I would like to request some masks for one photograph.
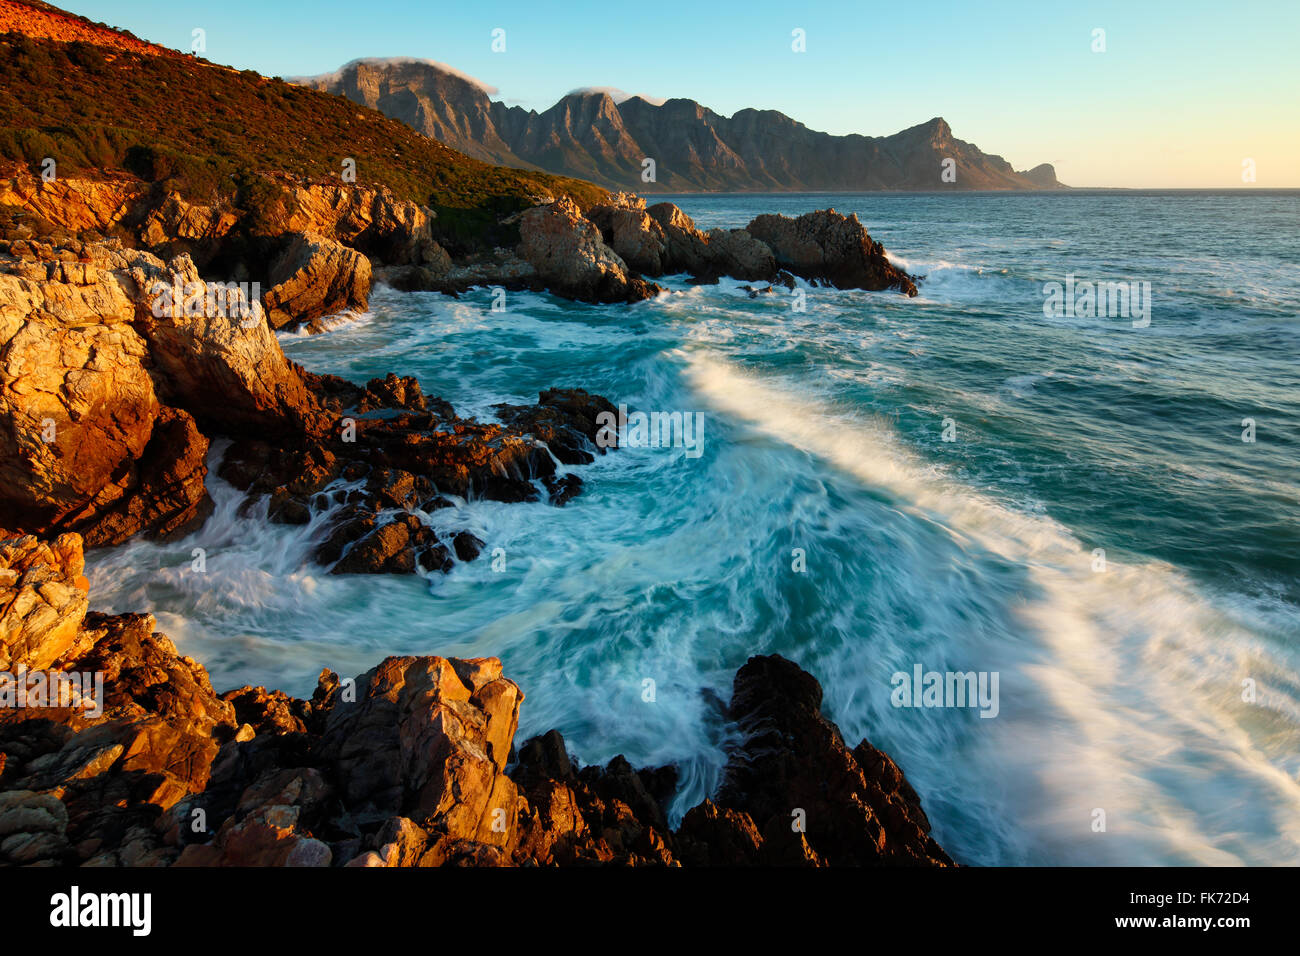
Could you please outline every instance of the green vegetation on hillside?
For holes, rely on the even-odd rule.
[[[535,203],[541,194],[568,194],[584,207],[601,198],[605,190],[584,181],[535,172],[496,167],[465,156],[375,111],[339,97],[180,55],[139,55],[78,42],[66,44],[11,33],[0,35],[0,160],[18,161],[38,173],[45,157],[54,157],[61,175],[94,175],[101,171],[129,173],[146,181],[162,183],[194,201],[230,200],[245,204],[252,173],[276,172],[314,181],[339,180],[345,159],[354,159],[358,185],[387,185],[397,195],[434,208],[441,233],[471,242],[490,239],[498,218]]]

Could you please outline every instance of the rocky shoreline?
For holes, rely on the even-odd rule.
[[[99,713],[29,697],[28,707],[0,706],[0,865],[95,866],[786,865],[952,865],[934,839],[917,795],[893,760],[864,740],[852,749],[820,712],[821,688],[813,677],[782,657],[754,657],[737,672],[730,703],[721,714],[736,730],[721,788],[670,828],[667,811],[678,776],[673,766],[637,770],[620,756],[603,766],[578,766],[557,730],[514,744],[523,693],[494,658],[391,657],[350,681],[325,670],[310,701],[252,686],[217,695],[200,663],[179,654],[149,615],[89,613],[80,539],[67,533],[48,543],[29,535],[0,545],[0,672],[104,675]]]
[[[550,292],[574,300],[602,303],[642,301],[664,291],[653,279],[684,272],[696,282],[716,282],[721,276],[793,286],[794,277],[838,287],[917,294],[915,279],[894,265],[857,219],[828,209],[796,217],[761,215],[743,229],[701,231],[676,205],[665,202],[649,206],[635,194],[616,193],[583,209],[571,197],[538,197],[538,204],[500,220],[497,236],[517,239],[513,246],[482,239],[470,241],[443,228],[435,210],[396,198],[388,189],[303,181],[269,173],[256,179],[260,201],[195,203],[174,192],[128,179],[62,179],[45,183],[23,170],[13,170],[0,184],[0,239],[116,238],[128,247],[146,249],[169,261],[184,253],[208,279],[261,284],[267,324],[276,329],[321,330],[320,317],[343,311],[365,311],[373,279],[403,290],[435,291],[456,295],[479,285]]]
[[[0,661],[0,703],[28,685],[11,675],[100,675],[104,698],[94,713],[58,700],[0,707],[0,862],[11,865],[183,865],[922,864],[952,863],[931,837],[919,800],[891,759],[864,741],[852,750],[820,712],[821,686],[788,660],[755,657],[738,672],[726,714],[738,740],[720,790],[670,828],[666,809],[677,787],[674,767],[635,770],[620,756],[604,767],[578,767],[557,730],[515,746],[521,692],[494,659],[390,658],[351,681],[325,671],[310,701],[251,686],[217,695],[200,663],[179,655],[149,615],[90,612],[81,548],[118,545],[137,535],[172,540],[202,525],[214,508],[205,486],[211,442],[226,442],[218,473],[276,522],[300,524],[328,511],[330,527],[313,558],[334,573],[439,573],[477,557],[486,544],[467,530],[433,532],[425,518],[460,497],[565,505],[583,488],[579,469],[609,449],[596,441],[599,416],[614,405],[575,387],[544,390],[533,405],[497,406],[495,423],[468,419],[397,372],[359,385],[290,363],[274,333],[366,304],[372,281],[455,294],[477,284],[536,289],[590,302],[635,302],[663,292],[652,278],[687,272],[698,283],[726,277],[794,286],[794,276],[843,288],[917,290],[856,221],[826,210],[797,218],[760,216],[744,230],[701,232],[678,208],[619,193],[584,210],[567,197],[539,204],[502,222],[520,241],[512,248],[446,250],[436,238],[436,215],[383,190],[267,178],[269,200],[252,210],[196,205],[149,184],[114,179],[38,181],[22,172],[0,183]],[[266,278],[261,295],[239,284]]]

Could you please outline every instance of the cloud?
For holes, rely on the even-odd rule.
[[[665,98],[652,96],[645,94],[631,94],[614,87],[583,87],[569,91],[568,95],[591,94],[601,93],[608,94],[616,104],[620,104],[631,98],[640,98],[653,105],[660,106],[666,102]]]

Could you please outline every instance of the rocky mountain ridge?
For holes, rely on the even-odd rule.
[[[1062,188],[1048,163],[1020,173],[1002,158],[954,137],[946,121],[937,117],[890,136],[834,135],[816,131],[775,110],[744,109],[727,118],[690,99],[670,99],[658,105],[638,96],[617,101],[606,91],[574,91],[540,114],[493,100],[481,84],[432,62],[407,58],[394,60],[359,59],[326,76],[293,78],[291,82],[347,97],[401,121],[420,132],[479,160],[525,169],[536,169],[586,179],[614,189],[648,192],[737,191],[827,191]],[[647,182],[642,176],[646,158],[655,162],[655,179]],[[943,178],[945,160],[951,160],[952,180]]]

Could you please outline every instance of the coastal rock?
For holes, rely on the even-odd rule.
[[[895,763],[864,741],[854,751],[847,748],[837,727],[821,715],[822,689],[816,680],[787,659],[775,656],[751,658],[736,674],[728,715],[744,736],[728,761],[722,786],[714,799],[718,806],[746,814],[762,833],[801,836],[814,855],[832,865],[949,865],[952,861],[929,834],[930,826],[914,790],[906,782]],[[811,859],[800,840],[794,840],[799,855]],[[795,829],[802,810],[803,832]]]
[[[650,207],[647,211],[649,217],[662,231],[665,237],[662,259],[664,272],[687,272],[698,279],[713,280],[723,275],[746,280],[772,280],[777,274],[776,261],[771,249],[745,230],[714,229],[706,234],[697,229],[694,222],[673,204],[664,202]]]
[[[78,640],[88,603],[81,539],[76,534],[63,534],[52,542],[42,541],[32,535],[0,542],[0,645],[0,671],[11,672],[20,666],[34,670],[46,668],[64,655]]]
[[[326,426],[314,399],[309,395],[299,370],[289,362],[264,317],[260,303],[243,300],[202,280],[191,258],[182,254],[166,264],[148,254],[132,253],[127,274],[137,293],[136,325],[147,341],[159,389],[169,402],[190,412],[203,426],[228,434],[274,435],[321,429]]]
[[[438,266],[448,255],[432,237],[431,224],[436,217],[431,209],[398,198],[386,187],[374,188],[334,183],[303,183],[277,179],[289,194],[288,215],[283,221],[269,224],[280,232],[313,233],[331,238],[383,263],[394,265]]]
[[[872,240],[854,213],[846,217],[830,209],[808,213],[793,219],[781,215],[763,214],[751,221],[745,231],[771,248],[780,267],[806,279],[825,279],[842,289],[856,288],[875,291],[894,288],[909,296],[915,296],[917,291],[913,278],[890,263],[881,244]]]
[[[416,566],[415,548],[416,540],[411,528],[405,519],[384,524],[355,542],[332,569],[331,573],[337,574],[358,573],[414,573]],[[407,516],[422,530],[427,531],[414,516]]]
[[[371,282],[371,265],[367,258],[355,250],[315,233],[298,233],[290,242],[271,268],[269,279],[272,285],[262,297],[267,320],[275,329],[292,329],[303,323],[310,324],[324,316],[348,310],[364,311],[367,306]]]
[[[583,216],[576,204],[566,196],[557,201],[525,211],[519,221],[521,240],[518,254],[536,269],[539,276],[553,292],[566,297],[597,303],[636,302],[659,294],[659,287],[629,273],[627,263],[602,241],[600,230]]]
[[[667,237],[663,227],[647,213],[645,200],[632,194],[620,193],[613,196],[609,203],[599,204],[587,210],[586,217],[600,230],[603,240],[629,267],[647,276],[655,277],[665,274],[663,261],[667,248]]]
[[[0,843],[0,863],[90,863],[94,865],[155,865],[175,859],[154,825],[165,811],[190,794],[204,790],[214,758],[235,729],[231,706],[216,696],[201,665],[181,656],[148,615],[106,615],[86,612],[80,539],[66,534],[50,545],[29,537],[0,543],[1,581],[22,573],[0,592],[6,623],[0,627],[0,664],[79,677],[83,705],[51,696],[18,708],[0,708],[0,750],[5,756],[0,774],[0,804],[13,802],[13,790],[41,794],[39,804],[59,826],[44,828],[34,818],[18,828],[28,839]],[[24,814],[33,814],[33,800],[23,797]],[[103,682],[97,685],[83,678],[93,674]]]
[[[662,266],[665,273],[676,273],[685,272],[694,275],[704,275],[711,271],[713,267],[707,239],[696,227],[693,220],[672,203],[664,202],[649,206],[647,213],[663,231],[665,236],[665,247],[662,256]]]
[[[205,284],[187,255],[166,264],[150,253],[122,249],[119,243],[0,242],[0,355],[6,371],[0,385],[0,528],[43,533],[71,530],[82,532],[90,545],[116,544],[139,532],[165,537],[191,529],[212,507],[204,486],[208,441],[203,428],[232,435],[249,429],[263,436],[325,428],[322,412],[262,319],[260,305],[240,299],[239,293]]]
[[[49,182],[25,171],[13,176],[0,178],[0,204],[28,208],[48,222],[75,233],[94,231],[105,233],[132,216],[139,203],[146,201],[150,190],[147,184],[132,180],[115,178],[93,179],[60,176]]]
[[[229,241],[242,231],[254,236],[277,238],[286,233],[312,233],[322,235],[390,265],[421,265],[437,262],[441,249],[431,236],[432,210],[398,198],[386,187],[304,182],[273,174],[258,175],[255,180],[263,199],[249,208],[236,207],[228,201],[214,204],[195,203],[172,191],[162,190],[129,178],[63,176],[49,183],[23,170],[0,180],[0,204],[30,209],[49,223],[72,234],[93,233],[105,235],[115,228],[129,233],[138,244],[172,254],[186,252],[203,263],[236,246]]]
[[[404,573],[453,570],[452,550],[461,561],[475,559],[485,545],[453,531],[450,542],[439,540],[416,513],[451,506],[447,496],[516,502],[540,500],[539,481],[554,504],[565,504],[583,487],[577,474],[557,475],[556,460],[566,465],[589,463],[606,450],[595,445],[598,414],[615,409],[607,400],[578,389],[552,389],[541,392],[536,406],[498,406],[499,424],[460,419],[446,402],[425,396],[414,378],[391,375],[360,386],[332,377],[306,374],[306,381],[322,408],[350,423],[348,441],[340,431],[272,443],[252,438],[233,443],[218,470],[223,478],[253,495],[269,494],[271,520],[300,522],[317,511],[340,505],[315,558],[337,573]],[[381,523],[378,513],[397,508],[408,513]],[[352,486],[329,491],[331,483],[341,479]]]
[[[501,676],[500,662],[493,659],[458,661],[436,658],[391,658],[358,679],[356,703],[336,702],[328,717],[317,753],[334,767],[344,801],[359,812],[407,816],[425,829],[500,847],[509,840],[509,823],[514,820],[516,795],[513,783],[503,775],[523,696],[515,684]]]
[[[149,345],[127,322],[135,313],[131,302],[110,276],[102,282],[97,274],[77,282],[38,281],[16,275],[23,267],[46,268],[54,261],[20,256],[0,259],[0,333],[0,360],[6,372],[0,380],[0,527],[41,531],[94,525],[97,513],[115,505],[137,485],[136,463],[143,455],[162,407],[146,365]]]
[[[498,405],[493,408],[503,423],[519,428],[543,442],[561,463],[568,465],[593,463],[596,454],[605,454],[607,447],[596,442],[601,427],[597,424],[600,414],[618,415],[615,406],[603,397],[591,395],[582,389],[551,389],[540,393],[538,404],[533,406]],[[610,447],[616,446],[616,436],[610,436]]]
[[[84,593],[65,582],[80,579],[81,543],[70,534],[49,545],[30,538],[0,544],[0,605],[16,624],[0,631],[3,660],[104,675],[99,714],[70,706],[0,711],[0,864],[263,866],[949,864],[932,837],[918,798],[892,760],[865,742],[850,752],[820,709],[821,689],[813,678],[782,658],[754,658],[738,673],[730,713],[740,737],[718,794],[688,812],[676,833],[669,826],[667,808],[677,786],[676,768],[636,769],[620,755],[603,766],[579,767],[556,730],[512,748],[524,695],[495,658],[392,657],[351,681],[325,670],[310,701],[251,686],[218,697],[200,664],[181,656],[148,615],[86,614]],[[51,611],[32,613],[23,589],[61,587],[43,595]],[[790,827],[792,807],[806,810],[807,833]]]
[[[214,508],[206,489],[208,440],[199,430],[192,416],[182,410],[161,406],[153,423],[149,441],[131,471],[135,482],[107,507],[96,501],[89,515],[73,514],[67,525],[81,530],[87,548],[118,544],[143,531],[147,537],[164,538],[182,535],[199,527]]]
[[[158,204],[141,211],[135,230],[141,242],[150,247],[173,254],[185,252],[202,254],[204,248],[210,248],[233,230],[239,218],[232,210],[217,206],[187,202],[178,195],[169,193]]]
[[[91,545],[116,544],[140,532],[162,537],[195,529],[213,507],[204,487],[209,435],[235,439],[222,464],[221,475],[256,496],[271,495],[271,520],[301,524],[340,500],[321,495],[332,481],[368,479],[350,503],[411,511],[441,493],[506,501],[535,501],[545,492],[559,505],[582,488],[577,475],[556,476],[555,457],[538,443],[546,440],[565,464],[592,461],[592,395],[552,391],[537,408],[519,407],[499,425],[458,419],[449,403],[425,396],[413,378],[391,374],[359,386],[334,377],[312,375],[287,360],[259,305],[237,288],[204,281],[188,254],[167,262],[113,242],[51,244],[17,239],[0,249],[0,354],[8,364],[0,395],[0,528],[15,532],[81,531]],[[412,543],[419,567],[446,570],[453,564],[448,548],[422,538]],[[403,571],[414,567],[402,548],[371,564]],[[354,536],[325,546],[335,561]]]
[[[745,280],[769,280],[775,277],[777,271],[774,254],[770,248],[743,229],[726,230],[715,229],[708,232],[708,243],[710,271]]]

